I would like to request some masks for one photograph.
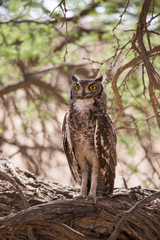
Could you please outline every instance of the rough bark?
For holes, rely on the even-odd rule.
[[[58,184],[36,177],[29,172],[23,172],[18,169],[14,169],[8,158],[1,156],[0,159],[0,239],[5,240],[22,240],[26,239],[37,240],[63,239],[76,240],[93,239],[126,240],[132,239],[139,240],[156,240],[160,239],[160,191],[145,189],[138,187],[127,189],[115,189],[114,194],[112,198],[99,200],[98,203],[82,201],[83,200],[73,200],[73,196],[77,194],[79,190],[78,188],[62,186]]]

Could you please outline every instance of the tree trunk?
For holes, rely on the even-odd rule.
[[[62,186],[58,184],[36,177],[29,172],[23,172],[18,169],[14,169],[9,159],[2,156],[0,158],[0,239],[5,240],[24,240],[28,239],[35,240],[48,240],[53,239],[64,240],[107,239],[111,240],[115,239],[122,240],[127,240],[131,239],[140,240],[156,240],[160,239],[160,191],[156,191],[147,189],[141,189],[140,187],[127,189],[115,189],[113,197],[108,199],[102,199],[95,203],[93,201],[73,200],[73,196],[78,194],[79,188]]]

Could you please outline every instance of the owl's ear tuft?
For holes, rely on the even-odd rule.
[[[72,81],[74,81],[78,82],[78,78],[74,75],[72,75]]]
[[[99,76],[93,80],[95,81],[93,82],[102,82],[103,78],[103,76],[101,75]]]

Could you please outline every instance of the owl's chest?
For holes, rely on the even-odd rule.
[[[86,155],[89,151],[94,149],[94,143],[95,125],[96,125],[94,119],[90,118],[90,116],[88,115],[82,115],[84,116],[78,115],[74,115],[73,120],[73,122],[71,119],[69,126],[70,126],[70,130],[72,141],[73,147],[74,145],[75,150],[80,152],[84,155]]]
[[[94,100],[92,99],[77,99],[73,105],[73,106],[70,112],[69,113],[69,124],[73,131],[74,131],[86,134],[88,132],[94,132],[96,121],[96,113],[97,115],[94,105]]]
[[[97,110],[94,105],[94,100],[92,99],[86,99],[82,100],[80,99],[76,101],[75,102],[73,106],[73,107],[69,113],[68,122],[70,130],[72,141],[72,143],[76,152],[82,155],[87,157],[87,159],[90,159],[89,155],[94,152],[94,147],[95,149],[94,143],[94,139],[96,124],[97,114]]]
[[[70,115],[69,120],[68,122],[70,127],[71,131],[77,135],[83,135],[85,136],[89,134],[94,134],[96,123],[96,118],[93,112],[90,111],[83,114],[76,112],[75,113]]]

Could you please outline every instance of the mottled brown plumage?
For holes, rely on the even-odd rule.
[[[72,79],[73,81],[70,89],[69,108],[64,118],[62,133],[63,133],[63,140],[64,148],[72,174],[74,178],[81,186],[81,190],[79,198],[92,198],[96,201],[98,196],[107,196],[112,194],[114,185],[115,173],[115,168],[117,163],[116,148],[116,137],[112,123],[106,111],[106,95],[104,87],[102,83],[102,76],[92,80],[80,80],[73,76]]]

